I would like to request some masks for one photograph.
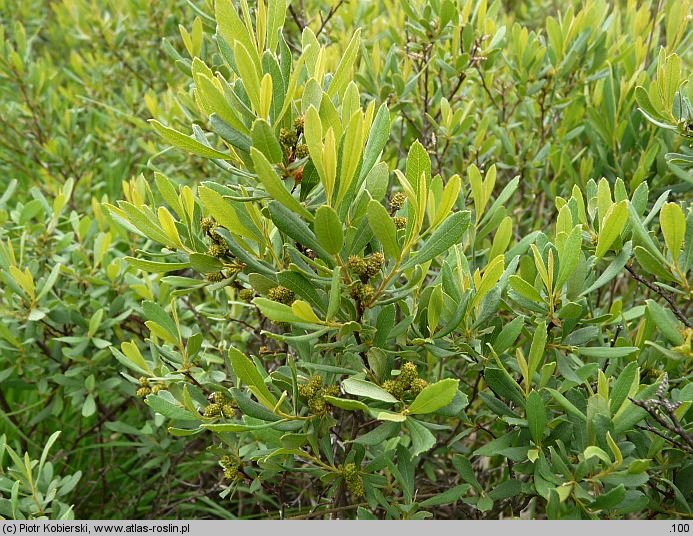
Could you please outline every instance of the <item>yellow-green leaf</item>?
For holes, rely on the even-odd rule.
[[[278,176],[273,167],[264,155],[253,146],[251,149],[251,157],[253,161],[257,175],[268,194],[289,209],[299,214],[307,220],[312,221],[313,217],[311,213],[292,196]]]
[[[161,137],[168,142],[177,147],[191,153],[208,158],[215,159],[220,159],[227,160],[233,158],[228,154],[223,153],[205,145],[195,139],[173,129],[165,126],[158,121],[151,118],[149,122]]]
[[[679,255],[683,244],[686,227],[686,221],[683,211],[679,205],[675,203],[667,203],[662,208],[660,212],[660,224],[665,243],[670,253],[675,264],[677,264]]]
[[[336,212],[330,206],[323,205],[316,211],[314,225],[315,234],[322,246],[330,253],[334,255],[338,254],[342,249],[344,237],[343,233],[342,224]]]
[[[304,321],[309,323],[313,323],[318,324],[322,322],[307,302],[301,300],[297,300],[292,303],[291,308],[293,313]]]
[[[624,200],[610,206],[605,215],[600,226],[599,235],[595,254],[597,258],[603,257],[620,234],[628,218],[628,201]]]

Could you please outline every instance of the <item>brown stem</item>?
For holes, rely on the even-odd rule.
[[[672,296],[642,277],[633,270],[630,266],[626,265],[625,268],[635,280],[641,283],[661,297],[667,302],[672,311],[678,319],[682,321],[685,326],[689,328],[693,328],[693,324],[683,313],[672,298]]]

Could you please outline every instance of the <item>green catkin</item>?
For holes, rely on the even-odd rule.
[[[407,218],[403,216],[394,216],[392,219],[395,225],[396,229],[404,229],[406,226],[407,222]]]
[[[418,378],[418,372],[415,363],[407,362],[402,366],[399,377],[397,379],[401,384],[405,390],[409,389],[411,385],[412,381]]]
[[[361,283],[362,282],[357,282],[351,286],[350,290],[350,294],[352,298],[361,304],[365,304],[369,302],[372,298],[375,292],[374,288],[370,285]]]
[[[301,117],[297,117],[294,121],[294,128],[296,132],[299,136],[303,133],[304,129],[304,116],[299,116]]]
[[[201,229],[203,233],[207,233],[211,231],[215,228],[217,227],[217,223],[215,219],[211,217],[205,217],[200,220]]]
[[[285,149],[289,149],[293,148],[296,144],[298,140],[298,136],[295,130],[288,130],[283,127],[280,131],[279,139],[280,143]]]
[[[205,407],[204,414],[205,417],[216,417],[221,415],[222,409],[221,404],[216,403],[212,403]]]
[[[326,386],[322,387],[322,377],[319,375],[313,375],[307,383],[298,385],[298,392],[300,396],[306,399],[309,410],[312,414],[319,415],[325,414],[329,410],[330,406],[324,399],[325,396],[336,396],[340,393],[337,385]]]
[[[386,380],[382,385],[383,389],[390,393],[396,398],[401,400],[404,395],[404,390],[401,384],[395,380]]]
[[[421,378],[417,378],[412,380],[411,384],[410,389],[412,396],[417,396],[422,390],[428,386],[428,382]]]
[[[390,207],[392,212],[395,212],[401,209],[406,201],[406,196],[403,192],[399,192],[394,194],[390,201]]]
[[[363,275],[367,268],[366,261],[358,256],[350,256],[348,259],[347,264],[352,271],[358,275]]]
[[[363,497],[365,493],[363,482],[360,476],[359,471],[354,463],[347,463],[342,469],[342,475],[349,491],[354,497]]]
[[[241,463],[238,459],[228,455],[225,455],[220,458],[220,464],[224,471],[223,473],[226,480],[237,480],[242,478],[242,474],[240,470]]]
[[[210,256],[219,258],[225,256],[228,251],[228,247],[224,244],[215,242],[209,246],[207,254]]]
[[[287,288],[282,286],[278,286],[273,288],[268,291],[268,296],[270,300],[289,305],[294,302],[295,296],[294,292]]]
[[[365,259],[365,269],[363,274],[367,277],[373,277],[379,273],[383,266],[385,261],[383,254],[379,252],[375,252]]]
[[[224,393],[220,391],[215,391],[217,392],[212,393],[209,397],[210,402],[218,404],[222,404],[226,402],[227,401],[227,397]]]
[[[407,394],[413,397],[417,396],[428,384],[425,380],[418,377],[418,371],[415,363],[407,362],[402,367],[399,375],[394,379],[383,381],[382,388],[399,400],[403,400]]]
[[[241,290],[240,289],[238,296],[241,300],[248,302],[252,300],[255,294],[253,290],[249,288],[245,288]]]
[[[205,274],[205,276],[206,280],[211,283],[215,283],[220,282],[224,280],[224,276],[223,273],[219,272],[213,272]]]

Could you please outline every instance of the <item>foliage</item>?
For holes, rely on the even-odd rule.
[[[596,0],[554,10],[551,3],[450,0],[355,2],[225,0],[180,6],[170,18],[153,4],[140,16],[133,1],[102,5],[121,10],[118,18],[61,3],[45,26],[57,48],[23,45],[24,26],[16,26],[3,48],[3,81],[18,100],[3,105],[17,128],[6,135],[7,168],[19,179],[1,199],[0,303],[11,322],[0,326],[0,351],[11,398],[2,404],[5,432],[19,450],[38,451],[49,439],[34,440],[24,429],[32,425],[46,437],[75,418],[83,422],[61,468],[86,467],[84,449],[97,448],[123,466],[123,474],[147,474],[131,516],[172,515],[180,499],[189,517],[500,518],[575,518],[690,517],[693,500],[691,411],[693,220],[691,181],[690,33],[685,31],[690,5],[674,1],[611,4]],[[103,56],[65,72],[59,51],[73,44],[60,14],[105,31]],[[132,82],[113,97],[102,81],[121,68]],[[109,145],[114,124],[135,126],[133,135],[117,129],[124,147]],[[134,38],[155,40],[168,38],[141,57]],[[167,501],[159,506],[162,491],[148,489],[164,477]],[[94,498],[77,513],[100,515]],[[85,98],[104,103],[98,110],[76,104]],[[177,38],[169,34],[173,18],[182,17]],[[26,391],[31,376],[43,376],[30,395]],[[28,505],[22,516],[50,514]],[[56,85],[41,83],[43,73],[51,73]],[[142,113],[154,116],[145,132]],[[102,489],[124,477],[102,480]],[[9,482],[0,491],[11,502]],[[56,504],[50,516],[69,511]],[[86,128],[95,137],[73,135]]]
[[[7,448],[0,460],[3,473],[0,516],[142,517],[152,512],[168,516],[171,506],[154,502],[165,493],[176,499],[183,484],[197,475],[199,446],[172,444],[156,419],[143,413],[133,400],[137,388],[119,374],[121,369],[108,348],[141,333],[144,322],[139,300],[152,294],[151,283],[129,275],[121,259],[130,249],[126,233],[112,225],[99,203],[121,193],[124,179],[143,170],[157,151],[146,118],[155,111],[172,119],[179,117],[173,96],[181,73],[164,61],[159,41],[167,33],[178,35],[177,20],[186,21],[192,12],[183,1],[175,6],[144,2],[34,2],[0,2],[0,83],[3,132],[0,138],[0,329],[0,432],[5,434]],[[40,454],[58,429],[64,431],[55,445],[53,465],[26,482],[24,462],[16,467],[10,452]],[[158,166],[183,165],[188,160],[180,155],[158,156]],[[144,93],[153,91],[160,95],[156,106]],[[208,507],[197,504],[198,512]]]
[[[115,355],[132,370],[165,387],[146,396],[147,405],[168,419],[173,436],[205,436],[218,452],[228,485],[225,495],[261,492],[279,513],[319,482],[319,497],[309,499],[311,516],[337,511],[362,518],[493,517],[521,514],[552,517],[619,517],[643,511],[689,513],[689,435],[691,326],[686,310],[692,296],[688,280],[693,244],[690,206],[668,201],[668,184],[681,193],[691,190],[682,171],[654,166],[655,158],[673,142],[649,123],[683,99],[676,50],[684,37],[683,27],[668,19],[664,37],[645,7],[608,8],[598,1],[546,19],[546,34],[503,20],[499,4],[438,2],[389,6],[368,30],[347,33],[348,24],[371,17],[373,8],[344,15],[345,31],[339,42],[322,42],[308,25],[299,35],[279,32],[288,15],[282,2],[259,5],[252,15],[246,3],[215,3],[217,54],[191,58],[190,115],[196,118],[191,134],[153,119],[154,128],[168,144],[216,163],[221,179],[202,181],[195,191],[160,174],[142,197],[107,206],[116,220],[149,242],[150,257],[127,258],[134,270],[160,274],[160,283],[176,289],[143,308],[156,352],[148,360],[127,343]],[[652,95],[662,96],[641,115],[635,105],[653,40],[665,39]],[[555,206],[555,225],[546,226],[549,195]],[[540,191],[540,203],[513,219]],[[650,297],[631,290],[643,284]],[[651,204],[650,187],[662,194]],[[671,3],[668,17],[681,12]]]

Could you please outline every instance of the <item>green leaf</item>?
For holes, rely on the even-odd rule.
[[[319,318],[315,313],[312,308],[307,302],[300,300],[296,300],[292,303],[291,308],[292,312],[303,321],[309,323],[313,323],[317,324],[321,322]]]
[[[493,350],[499,355],[505,352],[509,348],[511,347],[521,332],[524,325],[524,319],[522,316],[518,316],[503,327],[502,331],[498,335],[493,343]]]
[[[672,345],[679,346],[684,344],[684,338],[681,333],[683,327],[670,310],[663,307],[653,300],[649,299],[645,301],[647,313],[657,327],[659,331]]]
[[[496,284],[504,272],[504,256],[501,254],[491,260],[485,268],[484,272],[472,302],[472,307],[474,307],[480,303],[483,298]]]
[[[534,372],[538,370],[539,366],[544,360],[544,352],[547,339],[547,328],[545,320],[542,320],[537,326],[533,335],[528,362],[528,370],[529,376],[528,380],[531,382]]]
[[[465,455],[457,454],[452,458],[453,465],[460,475],[463,480],[469,484],[479,493],[481,493],[483,489],[476,476],[471,463]]]
[[[664,281],[673,281],[673,275],[665,268],[665,264],[661,262],[646,249],[641,246],[635,246],[634,253],[636,259],[642,268],[647,272],[653,275],[658,279]]]
[[[660,224],[665,243],[672,257],[673,262],[678,265],[678,259],[683,243],[686,227],[686,222],[683,211],[679,205],[675,203],[667,203],[662,208],[660,212]]]
[[[292,238],[304,247],[312,249],[318,256],[334,265],[332,256],[321,244],[305,222],[299,218],[297,214],[288,209],[283,205],[275,201],[269,203],[270,217],[279,230]]]
[[[661,115],[655,108],[652,104],[648,94],[646,90],[641,86],[637,86],[635,92],[635,97],[638,104],[645,117],[655,119],[662,119]]]
[[[237,149],[245,153],[249,153],[250,151],[252,140],[239,129],[242,124],[238,126],[233,126],[219,117],[215,112],[209,116],[209,125],[212,131],[221,137],[226,142]],[[248,130],[244,126],[244,130]]]
[[[576,350],[579,355],[587,357],[602,358],[618,358],[627,356],[640,351],[639,347],[578,347]]]
[[[157,187],[161,195],[166,202],[175,212],[181,219],[185,217],[185,212],[181,204],[175,187],[171,181],[164,175],[155,171],[154,176]]]
[[[256,51],[253,38],[238,14],[236,4],[231,0],[215,0],[215,18],[217,22],[217,32],[231,48],[235,41],[241,42],[248,51]],[[258,57],[256,63],[258,71],[260,66]]]
[[[251,150],[251,155],[257,174],[265,189],[274,199],[281,203],[290,210],[299,214],[309,221],[313,220],[312,214],[300,203],[291,194],[286,188],[275,171],[273,167],[264,155],[257,149],[254,146]]]
[[[228,246],[231,253],[247,266],[248,270],[254,272],[262,274],[266,276],[272,277],[276,274],[273,269],[265,263],[258,260],[255,256],[251,255],[248,251],[239,245],[227,229],[216,228],[215,233],[222,237]]]
[[[197,190],[198,194],[203,205],[207,211],[216,221],[220,225],[237,235],[253,240],[258,240],[258,233],[246,227],[241,221],[234,206],[229,202],[217,191],[204,186],[199,186]]]
[[[235,41],[235,43],[231,42],[234,54],[234,60],[245,90],[255,112],[259,114],[261,110],[260,96],[261,92],[260,83],[260,74],[261,70],[260,66],[259,57],[253,44],[249,48],[240,41]],[[235,6],[231,8],[235,11]]]
[[[532,285],[517,275],[513,275],[509,277],[508,281],[512,289],[519,294],[519,295],[532,301],[540,304],[544,302],[538,290]]]
[[[451,246],[459,243],[468,227],[470,222],[470,211],[461,211],[450,215],[434,232],[418,251],[401,266],[402,271],[408,269],[414,266],[422,264],[447,251]]]
[[[587,505],[590,510],[610,510],[621,504],[626,497],[626,490],[624,484],[619,484],[618,486],[600,495],[590,504]]]
[[[332,406],[347,410],[353,411],[358,410],[368,412],[369,408],[366,404],[361,401],[341,398],[325,395],[324,400]]]
[[[219,259],[205,254],[195,253],[191,253],[189,256],[190,260],[190,264],[194,270],[203,273],[217,272],[222,270],[224,265]]]
[[[202,424],[201,427],[214,433],[236,433],[267,429],[276,428],[282,424],[291,421],[282,420],[255,425],[251,425],[243,423],[231,423],[209,424]]]
[[[618,203],[612,204],[607,211],[600,227],[597,245],[595,254],[597,258],[601,258],[609,249],[613,243],[620,234],[628,218],[628,201],[625,200]]]
[[[382,444],[386,440],[398,434],[401,428],[400,424],[396,422],[385,422],[376,428],[365,434],[356,438],[353,442],[369,446]]]
[[[271,164],[278,164],[282,162],[283,156],[283,151],[271,127],[267,121],[263,119],[257,119],[252,126],[251,134],[253,146],[261,152],[268,160]]]
[[[273,0],[268,3],[267,30],[267,48],[271,51],[275,51],[278,43],[280,29],[283,27],[286,15],[287,8],[287,4],[286,0]]]
[[[521,390],[517,383],[505,370],[494,367],[487,367],[484,371],[484,378],[489,387],[499,396],[513,402],[522,407],[525,405],[525,400]]]
[[[304,299],[315,308],[321,311],[325,311],[325,304],[323,298],[316,289],[315,282],[310,280],[300,273],[293,271],[285,271],[277,274],[277,279],[280,285],[288,288],[293,291],[299,296]]]
[[[612,386],[609,398],[610,411],[612,416],[616,415],[626,400],[632,388],[634,383],[638,381],[639,377],[639,368],[638,363],[634,361],[628,364],[620,373]]]
[[[407,409],[409,414],[424,414],[431,413],[451,403],[458,389],[459,380],[448,378],[427,386],[417,396]]]
[[[623,268],[630,258],[632,251],[632,242],[629,241],[625,243],[623,248],[607,267],[593,284],[582,292],[579,296],[584,296],[591,293],[609,282],[615,277],[622,272]]]
[[[570,414],[578,418],[584,422],[586,421],[586,415],[582,412],[576,407],[562,394],[558,391],[551,388],[547,388],[547,389],[555,400]]]
[[[410,432],[412,444],[411,455],[413,456],[417,456],[433,448],[436,442],[435,436],[430,432],[431,431],[418,421],[412,418],[408,418],[405,425]]]
[[[371,414],[378,420],[388,421],[401,423],[406,421],[407,417],[401,413],[388,411],[384,410],[371,410]]]
[[[196,87],[196,93],[206,111],[210,112],[210,122],[214,116],[216,118],[214,127],[219,128],[220,132],[216,132],[225,140],[248,153],[249,145],[247,136],[248,130],[244,124],[237,116],[223,92],[214,83],[213,79],[202,72],[197,72],[194,76]],[[228,140],[222,133],[229,133],[234,132]],[[202,61],[196,57],[193,62]]]
[[[560,289],[574,271],[578,262],[581,249],[582,239],[582,228],[578,224],[570,233],[564,242],[562,247],[559,251],[559,270],[555,285],[555,288]]]
[[[83,404],[81,413],[83,417],[89,417],[95,413],[97,408],[95,400],[93,394],[88,394]]]
[[[375,236],[381,244],[386,257],[392,259],[399,259],[401,253],[401,249],[397,239],[397,232],[393,221],[386,209],[377,201],[371,200],[368,205],[367,211],[369,224]]]
[[[290,306],[262,297],[255,297],[252,302],[260,309],[260,311],[263,315],[275,322],[299,323],[303,323],[306,321],[295,314]]]
[[[336,266],[334,269],[330,288],[328,308],[326,315],[326,320],[331,321],[339,311],[341,294],[340,273],[340,267]]]
[[[145,402],[148,406],[165,417],[175,420],[201,420],[200,416],[192,414],[181,406],[173,403],[165,399],[159,395],[148,395]]]
[[[430,157],[426,150],[417,139],[412,145],[408,153],[406,164],[406,178],[415,190],[418,196],[422,196],[426,193],[418,191],[418,186],[421,175],[424,174],[425,180],[425,184],[429,183],[431,179],[431,166]]]
[[[162,244],[167,244],[171,241],[160,226],[158,221],[150,210],[139,208],[125,201],[119,201],[118,205],[125,214],[129,223],[144,236]]]
[[[357,29],[342,55],[339,63],[335,71],[327,91],[328,97],[333,98],[341,94],[349,82],[352,78],[352,70],[360,45],[360,38],[361,30]]]
[[[379,108],[373,121],[363,154],[363,161],[360,173],[360,179],[364,180],[377,161],[389,137],[390,129],[390,114],[385,102]]]
[[[230,389],[230,391],[239,408],[243,415],[265,421],[270,421],[272,422],[280,420],[280,417],[273,413],[273,408],[268,409],[251,398],[247,392],[235,387]]]
[[[662,264],[666,264],[666,260],[655,244],[645,228],[643,223],[634,206],[630,203],[629,208],[630,223],[631,223],[633,234],[633,245],[642,245],[642,247]]]
[[[342,143],[340,163],[339,184],[335,206],[339,208],[347,193],[353,186],[356,170],[361,160],[361,154],[363,150],[363,142],[365,135],[364,131],[365,127],[363,114],[360,109],[353,113],[351,118],[342,137]]]
[[[261,404],[272,411],[276,405],[277,401],[268,388],[253,362],[232,345],[229,349],[229,359],[233,370],[239,380],[245,383]]]
[[[219,159],[226,160],[231,158],[230,154],[223,153],[203,144],[197,140],[173,129],[165,126],[155,119],[150,119],[149,122],[161,137],[174,146],[196,155],[212,159]]]
[[[173,340],[178,341],[179,337],[178,330],[175,323],[161,306],[151,301],[143,301],[142,306],[143,312],[146,318],[155,322],[159,325],[170,335]]]
[[[612,461],[609,456],[604,450],[597,446],[593,445],[586,448],[583,453],[585,460],[588,460],[594,457],[596,457],[602,461],[606,466],[612,466]]]
[[[526,411],[528,426],[532,439],[536,445],[540,445],[543,437],[547,419],[545,406],[542,398],[540,394],[533,390],[527,398],[526,405]]]
[[[318,240],[328,253],[336,255],[341,251],[343,244],[344,236],[341,222],[336,212],[329,206],[323,205],[316,211],[314,224],[315,234]]]
[[[428,508],[434,506],[450,504],[459,500],[472,488],[469,484],[460,484],[438,494],[423,501],[419,505],[423,508]]]
[[[342,387],[345,392],[354,395],[390,403],[395,403],[399,401],[391,394],[372,382],[356,378],[347,378],[342,383]]]

